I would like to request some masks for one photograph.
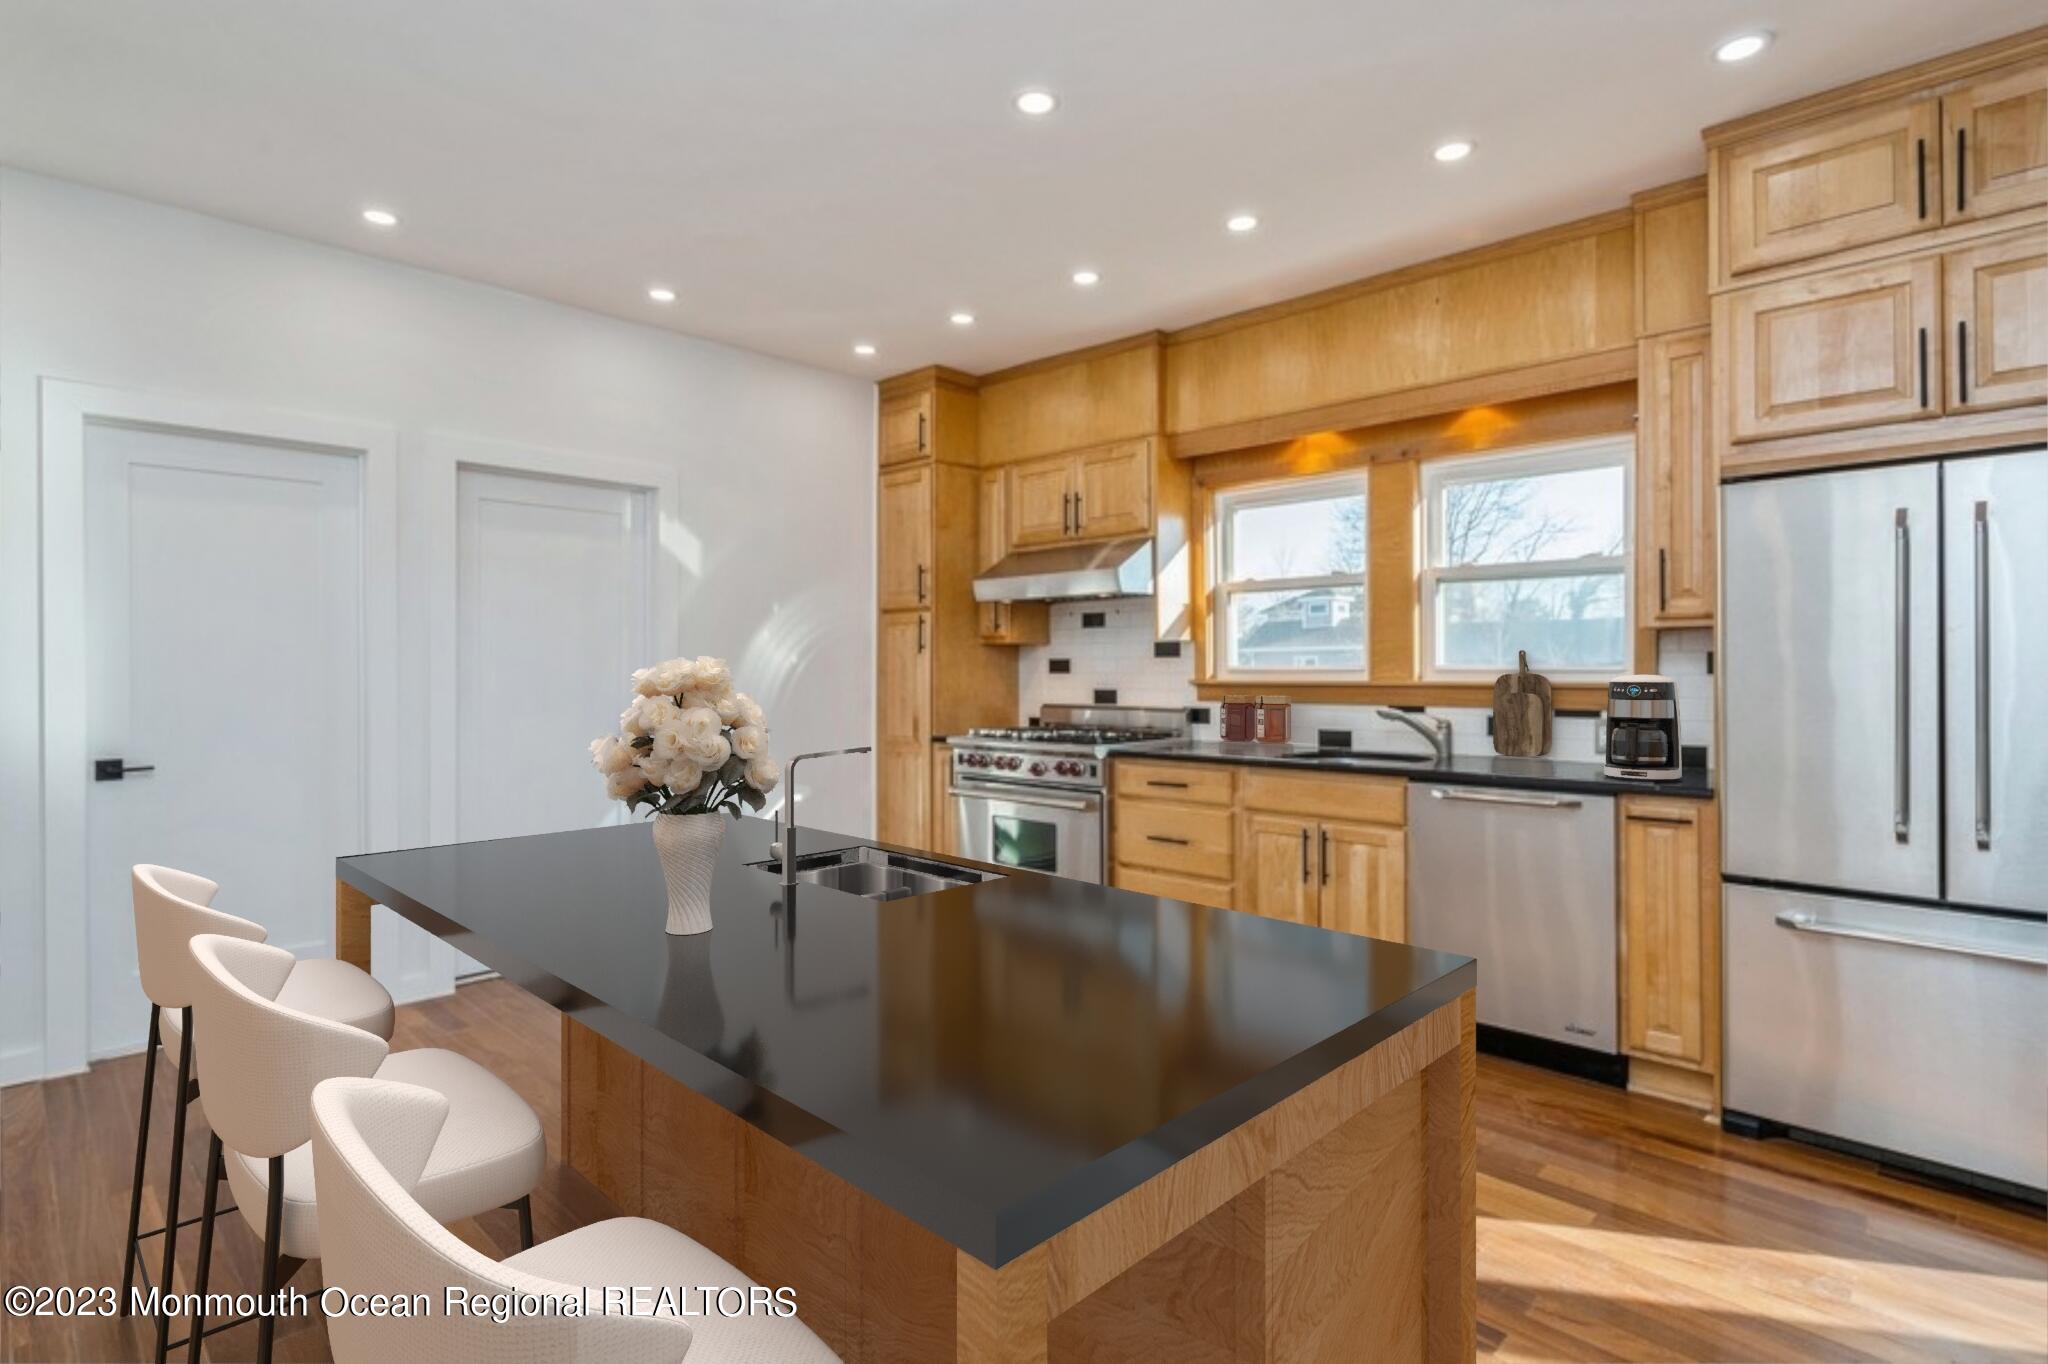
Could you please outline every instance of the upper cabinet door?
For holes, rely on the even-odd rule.
[[[1079,454],[1075,516],[1076,533],[1089,538],[1107,538],[1142,535],[1150,531],[1150,440],[1121,442]]]
[[[1723,399],[1736,442],[1934,416],[1941,412],[1944,347],[1940,343],[1940,260],[1930,255],[1803,276],[1728,294],[1728,393]]]
[[[1906,105],[1860,112],[1815,126],[1792,129],[1723,149],[1721,183],[1725,272],[1736,275],[1908,234],[1939,222],[1941,209],[1940,108],[1932,98]]]
[[[1641,343],[1639,375],[1644,394],[1638,479],[1638,586],[1642,619],[1653,625],[1710,624],[1714,610],[1716,475],[1708,443],[1709,359],[1708,333],[1703,329],[1652,338]]]
[[[929,388],[883,400],[881,407],[878,461],[883,466],[931,457],[932,439],[934,394]]]
[[[1058,542],[1071,536],[1074,524],[1075,460],[1065,455],[1010,466],[1009,505],[1009,541],[1014,548]]]
[[[932,588],[932,469],[928,466],[888,473],[879,480],[879,529],[880,550],[878,597],[881,610],[912,608],[928,605]]]
[[[1007,553],[1006,470],[996,469],[982,473],[979,492],[977,572],[986,572]]]
[[[1976,219],[2048,202],[2048,62],[1996,73],[1946,96],[1942,102],[1944,148],[1952,190],[1943,200],[1946,221]]]
[[[1947,254],[1943,263],[1949,345],[1954,355],[1948,378],[1947,403],[1949,411],[1985,410],[2048,400],[2048,240],[2036,229]]]

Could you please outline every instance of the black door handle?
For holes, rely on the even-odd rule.
[[[127,773],[155,771],[154,764],[128,765],[119,757],[107,759],[96,759],[92,768],[95,782],[122,781]]]

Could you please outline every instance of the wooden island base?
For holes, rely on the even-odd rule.
[[[801,1317],[848,1362],[951,1361],[1003,1364],[1094,1360],[1467,1362],[1475,1355],[1474,997],[1468,993],[1000,1269],[990,1268],[573,1020],[563,1018],[563,1157],[625,1211],[662,1221],[693,1236],[765,1285],[794,1287]]]

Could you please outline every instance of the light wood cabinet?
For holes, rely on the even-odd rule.
[[[932,457],[935,390],[928,387],[890,397],[885,395],[880,404],[878,454],[879,463],[884,467]]]
[[[1018,645],[1045,644],[1049,639],[1049,605],[1042,602],[984,602],[978,604],[979,632],[983,644]],[[986,470],[981,476],[978,516],[979,551],[977,572],[987,572],[1008,553],[1007,518],[1008,474],[1006,470]]]
[[[1943,150],[1951,160],[1949,175],[1955,188],[1945,199],[1943,214],[1947,221],[1970,221],[2048,202],[2048,63],[2036,63],[1995,72],[1949,93],[1942,99]]]
[[[876,749],[877,837],[885,841],[921,848],[927,843],[930,800],[932,738],[930,696],[932,676],[931,614],[928,610],[882,612],[877,630],[878,698]]]
[[[1406,942],[1406,839],[1404,827],[1325,822],[1320,829],[1321,886],[1319,923],[1325,928],[1397,942]]]
[[[1630,796],[1620,799],[1620,915],[1622,938],[1622,1038],[1624,1051],[1662,1065],[1712,1074],[1719,1066],[1720,994],[1718,836],[1715,804],[1710,801]]]
[[[1094,539],[1139,536],[1148,532],[1151,524],[1150,483],[1151,443],[1148,439],[1116,443],[1100,449],[1084,452],[1077,458],[1075,520],[1077,538]]]
[[[1861,110],[1813,125],[1804,125],[1719,149],[1720,242],[1726,274],[1737,275],[1905,235],[1939,223],[1941,202],[1940,109],[1937,99],[1925,98],[1902,104]]]
[[[889,472],[880,477],[877,533],[879,542],[878,601],[882,610],[913,609],[928,606],[930,599],[933,537],[933,467],[928,465]]]
[[[1117,758],[1111,765],[1113,827],[1110,839],[1111,885],[1221,908],[1236,908],[1236,837],[1232,807],[1237,773],[1230,766]]]
[[[1294,816],[1248,811],[1242,817],[1239,907],[1267,918],[1314,924],[1319,920],[1320,881],[1313,861],[1319,827],[1318,822]]]
[[[1151,470],[1154,443],[1148,438],[1021,462],[1008,468],[1009,543],[1017,548],[1145,535],[1152,527]]]
[[[1944,348],[1940,343],[1941,261],[1932,254],[1802,276],[1725,295],[1728,391],[1722,396],[1731,439],[1739,442],[1939,416]]]
[[[1640,344],[1640,390],[1639,465],[1637,474],[1636,569],[1639,620],[1650,626],[1698,626],[1712,623],[1715,602],[1717,484],[1709,431],[1710,334],[1701,329],[1649,338]]]
[[[952,816],[952,805],[950,796],[952,748],[947,743],[933,743],[928,750],[930,790],[927,812],[927,837],[923,846],[935,854],[950,855],[956,852],[956,822]]]
[[[1948,344],[1953,347],[1946,396],[1949,411],[1977,411],[2048,401],[2048,233],[2028,231],[1949,253],[1943,259]]]

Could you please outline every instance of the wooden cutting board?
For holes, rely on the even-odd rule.
[[[1529,670],[1526,651],[1518,651],[1519,671],[1501,675],[1495,682],[1493,692],[1493,736],[1496,752],[1504,756],[1533,757],[1546,755],[1552,743],[1553,700],[1551,683],[1547,678]]]

